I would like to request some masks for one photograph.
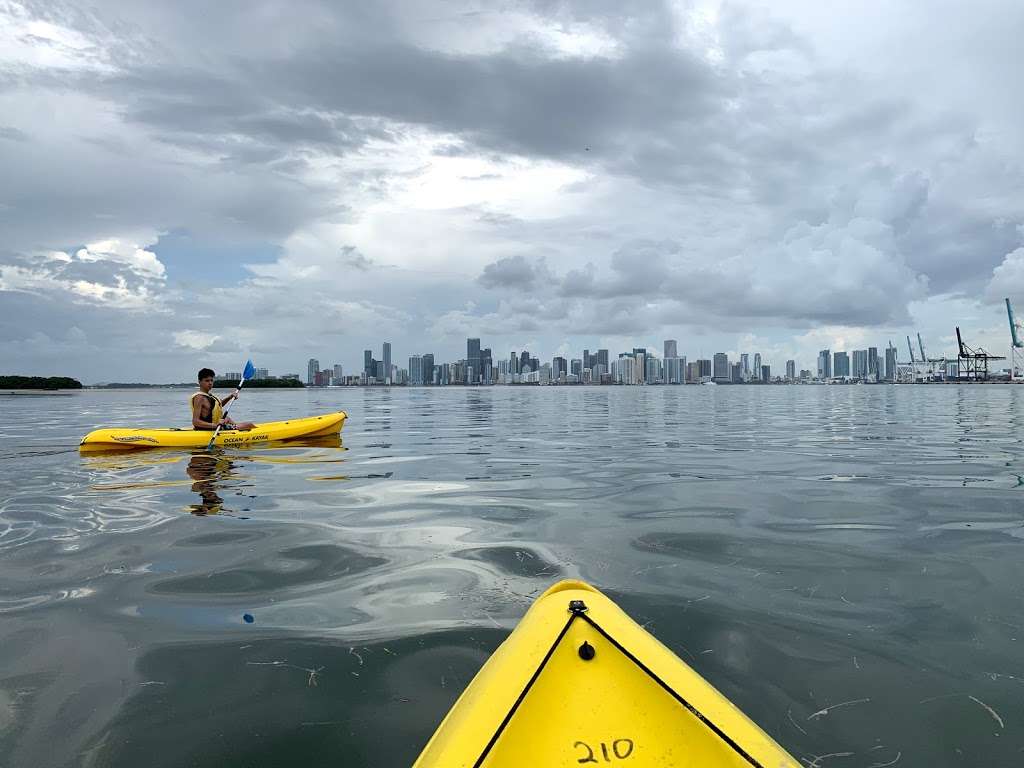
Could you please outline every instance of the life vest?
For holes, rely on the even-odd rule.
[[[194,408],[194,402],[196,397],[205,397],[209,399],[212,409],[209,421],[215,425],[223,418],[223,412],[220,400],[211,393],[206,393],[201,391],[193,394],[190,400],[190,407]]]

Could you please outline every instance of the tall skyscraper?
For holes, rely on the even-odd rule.
[[[481,366],[480,353],[481,351],[479,338],[467,338],[467,373],[466,384],[475,384],[480,380]]]
[[[817,368],[818,372],[818,378],[822,380],[829,379],[832,377],[832,363],[831,354],[829,348],[819,351]]]
[[[510,357],[509,373],[514,374],[518,374],[520,371],[520,359],[518,355],[513,351]]]
[[[760,353],[754,353],[752,375],[754,380],[761,381],[761,365],[762,367],[761,357]]]
[[[364,350],[364,373],[367,377],[371,377],[375,376],[375,366],[372,354],[372,350]]]
[[[570,373],[582,379],[583,361],[580,359],[573,359],[570,363]]]
[[[771,379],[770,366],[768,365],[762,365],[760,369],[761,373],[760,379],[762,383],[770,383]]]
[[[890,343],[886,349],[885,356],[885,377],[887,381],[894,382],[896,379],[897,349]]]
[[[551,375],[552,381],[557,381],[563,378],[568,372],[566,358],[559,356],[555,356],[552,361],[551,370]]]
[[[795,360],[786,360],[786,379],[791,382],[796,380],[796,375]]]
[[[310,358],[308,362],[307,379],[307,384],[312,385],[316,384],[316,377],[320,370],[320,365],[318,359]]]
[[[646,356],[646,367],[644,380],[648,384],[652,384],[663,383],[664,369],[661,361],[654,354]]]
[[[856,379],[866,379],[868,375],[868,355],[867,350],[853,350],[852,357],[851,376]]]
[[[750,374],[750,362],[748,353],[740,353],[740,361],[742,368],[742,372],[745,376]]]
[[[850,377],[850,360],[849,355],[845,352],[837,352],[833,354],[833,377]]]
[[[599,349],[597,355],[597,364],[603,366],[603,371],[606,373],[610,372],[609,353],[607,349]]]
[[[431,353],[427,353],[422,356],[423,384],[434,384],[434,366],[435,368],[434,355]]]
[[[488,384],[492,383],[493,365],[492,352],[490,348],[481,349],[480,356],[480,380],[484,383]]]
[[[698,368],[698,375],[700,379],[709,379],[712,375],[712,361],[708,359],[699,359],[696,361]]]
[[[727,383],[731,381],[728,357],[726,353],[721,352],[713,354],[713,380],[717,383]]]
[[[663,357],[666,359],[678,357],[677,340],[664,340],[664,353]]]
[[[384,342],[382,353],[383,358],[384,384],[390,384],[392,375],[391,354],[391,346],[390,342]]]
[[[532,367],[530,361],[531,360],[529,352],[524,349],[520,356],[519,363],[519,369],[520,373],[524,369],[528,367]]]
[[[667,384],[679,384],[683,382],[684,375],[680,367],[681,360],[677,357],[671,357],[664,360],[664,382]]]
[[[409,358],[409,383],[414,386],[423,384],[423,372],[422,357],[419,355],[414,355]]]
[[[869,347],[867,351],[868,371],[868,379],[877,379],[880,373],[879,368],[879,364],[878,351],[876,347]]]
[[[335,364],[333,367],[333,378],[335,384],[340,384],[343,378],[343,366],[340,364]]]

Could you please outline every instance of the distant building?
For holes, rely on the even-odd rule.
[[[559,356],[555,356],[552,361],[551,368],[551,377],[552,381],[562,381],[568,373],[566,358]]]
[[[316,381],[316,376],[320,369],[320,364],[318,360],[311,357],[308,362],[307,375],[307,384],[314,385]]]
[[[743,370],[741,362],[736,362],[730,365],[731,381],[735,384],[742,383],[743,379]]]
[[[713,354],[713,369],[712,374],[713,380],[717,383],[727,383],[731,381],[731,377],[728,358],[727,354],[722,352]]]
[[[466,363],[467,369],[466,380],[466,384],[475,384],[480,380],[481,364],[481,350],[479,338],[467,338],[467,354]]]
[[[524,350],[520,355],[519,366],[519,371],[523,372],[524,369],[529,368],[532,370],[537,370],[531,363],[531,357],[528,351]]]
[[[896,380],[897,352],[897,348],[891,345],[885,349],[885,376],[886,380],[892,382]]]
[[[753,367],[751,372],[754,380],[760,380],[762,362],[760,353],[755,353],[753,360]]]
[[[832,376],[837,377],[849,378],[850,374],[850,362],[849,355],[845,352],[837,352],[833,354],[833,367]]]
[[[700,367],[697,361],[693,362],[685,363],[683,365],[686,371],[686,383],[696,383],[700,381]]]
[[[572,359],[570,365],[570,373],[580,378],[582,377],[583,367],[583,361],[580,359]]]
[[[383,363],[383,383],[388,384],[392,383],[391,379],[393,375],[392,369],[391,346],[390,342],[384,342],[382,351]]]
[[[795,360],[786,360],[786,379],[791,382],[796,380],[796,375]]]
[[[427,353],[422,356],[422,371],[423,383],[430,385],[435,384],[435,363],[433,353]]]
[[[409,384],[415,386],[424,384],[423,377],[423,358],[419,355],[414,355],[409,358],[409,365],[408,369],[409,379]]]
[[[493,384],[493,361],[491,348],[486,348],[481,350],[480,355],[480,381],[486,384]]]
[[[707,359],[699,359],[696,361],[698,368],[698,380],[710,380],[713,371],[712,366],[712,361]]]
[[[255,380],[265,380],[270,378],[269,369],[264,367],[265,368],[255,368],[253,379]]]
[[[646,357],[645,368],[645,375],[644,379],[647,384],[655,384],[662,383],[663,379],[663,366],[661,360],[652,355]]]
[[[341,384],[344,378],[343,373],[343,366],[340,364],[335,364],[333,367],[333,378],[335,384]]]
[[[750,366],[749,353],[740,353],[740,362],[744,378],[750,375]]]
[[[872,380],[876,380],[880,377],[878,351],[876,347],[868,347],[867,354],[868,378]]]
[[[832,376],[832,363],[830,349],[824,349],[819,352],[818,357],[817,372],[818,370],[818,378],[822,380],[830,379]]]
[[[768,365],[762,365],[760,369],[761,373],[761,379],[762,383],[770,383],[771,379],[770,366]]]
[[[868,355],[867,350],[854,350],[852,354],[852,359],[851,374],[854,379],[867,379],[868,375]]]
[[[685,378],[685,361],[677,357],[669,357],[664,359],[664,382],[667,384],[680,384],[684,382]]]
[[[607,349],[599,349],[597,355],[597,363],[603,367],[603,369],[606,373],[610,371],[609,353]]]
[[[677,340],[664,340],[664,354],[663,356],[665,360],[678,357]]]

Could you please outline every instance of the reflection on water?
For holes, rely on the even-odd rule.
[[[176,393],[85,392],[46,411],[12,402],[0,440],[0,766],[260,765],[407,765],[473,672],[538,593],[559,577],[583,577],[606,589],[641,623],[734,700],[807,765],[1017,765],[1021,756],[1024,529],[1020,492],[1024,388],[987,387],[504,388],[253,391],[243,417],[256,421],[346,409],[345,438],[203,453],[153,451],[79,456],[78,439],[102,421],[155,427],[181,418]]]
[[[218,455],[205,452],[193,454],[187,466],[187,474],[193,481],[191,489],[200,496],[200,502],[189,507],[193,514],[200,515],[216,514],[221,511],[224,500],[217,492],[218,487],[231,477],[234,464],[231,459],[223,455]]]

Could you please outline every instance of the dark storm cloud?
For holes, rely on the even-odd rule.
[[[0,140],[17,141],[27,141],[29,137],[26,133],[18,129],[6,126],[0,126]]]
[[[353,246],[343,246],[340,250],[342,263],[349,267],[365,272],[376,266],[373,260],[362,254],[358,249]]]
[[[318,113],[306,105],[287,107],[264,91],[258,79],[245,72],[216,73],[194,68],[180,70],[147,66],[102,79],[96,85],[96,92],[117,103],[126,120],[150,127],[164,140],[185,145],[196,143],[228,153],[232,152],[232,144],[244,140],[260,146],[269,154],[283,155],[297,148],[313,148],[338,155],[360,147],[370,138],[389,139],[390,133],[367,121],[363,126],[347,115]]]
[[[622,306],[642,307],[647,302],[671,302],[678,306],[674,316],[678,322],[720,324],[727,319],[746,318],[781,324],[805,323],[875,325],[906,320],[906,301],[921,296],[925,287],[894,251],[891,232],[885,225],[854,219],[844,226],[802,225],[791,230],[781,242],[755,246],[747,253],[709,264],[694,259],[673,241],[635,241],[613,252],[608,273],[602,274],[593,264],[582,270],[570,270],[562,279],[557,292],[570,300],[594,302],[597,311],[586,316],[601,317],[601,328],[629,330],[633,320],[626,321]]]
[[[352,114],[376,115],[460,134],[482,147],[526,154],[563,158],[582,158],[588,146],[611,150],[621,145],[622,137],[679,120],[690,119],[716,111],[722,85],[703,62],[682,51],[656,48],[631,52],[623,59],[552,59],[528,48],[474,56],[447,55],[406,45],[394,44],[358,47],[320,48],[286,60],[260,63],[260,77],[285,103],[299,103]]]
[[[506,289],[520,291],[529,291],[534,289],[547,273],[546,267],[543,261],[531,262],[521,255],[507,256],[487,265],[477,279],[478,283],[488,289]]]

